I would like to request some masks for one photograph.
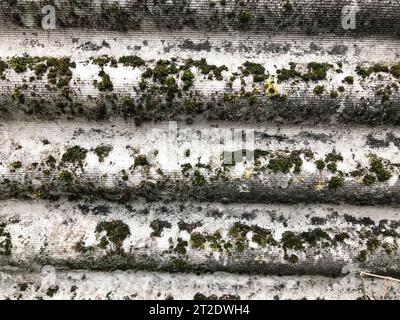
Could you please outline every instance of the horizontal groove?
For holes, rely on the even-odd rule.
[[[159,3],[155,5],[153,1],[126,1],[120,2],[110,1],[102,2],[101,1],[52,1],[56,9],[58,26],[65,28],[78,26],[98,29],[129,30],[141,30],[144,26],[149,25],[156,29],[175,29],[190,28],[209,31],[218,30],[284,30],[291,33],[318,34],[328,33],[345,34],[350,32],[341,27],[342,16],[342,7],[353,3],[345,0],[318,1],[298,0],[251,1],[241,5],[235,1],[225,1],[223,6],[218,0],[211,6],[209,1],[200,1],[196,0],[173,3]],[[364,1],[358,1],[357,24],[356,30],[349,30],[354,34],[391,34],[398,37],[400,30],[397,23],[400,15],[400,5],[393,1]],[[46,1],[33,1],[3,2],[1,19],[6,23],[28,27],[40,24],[42,18],[41,9],[44,5],[49,5]]]
[[[5,270],[0,273],[3,280],[0,284],[0,298],[5,299],[90,299],[94,298],[104,300],[108,299],[127,300],[171,300],[209,299],[218,300],[270,300],[274,299],[287,300],[298,300],[302,299],[315,300],[323,299],[328,300],[336,299],[347,300],[363,299],[361,278],[357,277],[351,283],[346,277],[336,278],[313,276],[252,276],[224,273],[204,274],[204,275],[133,271],[123,272],[119,271],[113,272],[74,271],[56,270],[54,279],[52,277],[53,273],[47,274],[50,269],[45,269],[41,272],[27,272],[23,270]],[[363,283],[368,299],[379,300],[384,289],[385,282],[371,278],[364,278]],[[387,294],[389,299],[399,299],[397,283],[391,283]]]
[[[355,52],[344,61],[338,61],[336,56],[327,54],[325,59],[314,60],[313,54],[308,55],[309,60],[299,63],[294,50],[279,67],[274,64],[279,58],[271,60],[268,54],[257,59],[233,58],[229,65],[208,63],[206,58],[199,60],[180,58],[168,60],[154,59],[145,60],[135,55],[130,57],[133,67],[122,66],[124,57],[95,55],[84,61],[58,56],[58,64],[69,61],[63,73],[56,73],[50,63],[52,56],[3,56],[2,88],[0,118],[4,120],[24,120],[37,117],[45,120],[82,118],[92,120],[102,120],[116,117],[130,119],[136,123],[167,120],[196,121],[200,119],[251,122],[270,122],[284,124],[302,123],[306,124],[327,123],[331,124],[396,125],[400,124],[400,114],[397,105],[399,101],[399,64],[396,57],[391,63],[372,62],[360,63]],[[98,62],[98,58],[107,60],[104,66]],[[210,53],[205,53],[205,57],[216,57]],[[362,50],[368,50],[364,42]],[[259,68],[254,73],[250,68]],[[367,70],[380,67],[374,71]]]
[[[281,202],[286,203],[309,202],[333,203],[346,202],[356,204],[396,204],[400,196],[398,178],[400,161],[398,157],[400,133],[397,128],[303,127],[267,127],[260,125],[232,127],[221,123],[174,126],[170,123],[136,127],[126,123],[117,121],[109,123],[60,123],[56,124],[41,122],[3,124],[0,130],[0,140],[4,148],[0,153],[1,199],[17,198],[22,199],[55,199],[59,198],[80,199],[99,199],[127,203],[135,199],[145,199],[149,201],[183,199],[196,199],[204,201],[262,203]],[[254,139],[234,144],[226,137],[233,134],[234,129],[254,135]],[[254,162],[245,160],[253,149]],[[37,132],[39,126],[43,131]]]
[[[116,205],[104,202],[56,202],[2,201],[0,216],[2,237],[6,239],[0,248],[0,263],[3,267],[10,266],[31,270],[44,265],[51,265],[57,268],[101,270],[125,270],[130,269],[178,272],[207,272],[224,271],[244,274],[301,275],[341,275],[343,268],[351,266],[357,270],[397,276],[399,268],[398,247],[400,222],[398,209],[389,207],[376,208],[372,207],[300,205],[292,206],[277,205],[263,206],[228,205],[183,202],[164,204],[159,203],[153,204],[133,203],[129,206]]]

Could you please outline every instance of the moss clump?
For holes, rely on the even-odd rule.
[[[73,176],[72,175],[69,171],[65,170],[62,170],[59,175],[60,180],[61,180],[65,182],[71,182],[73,180]]]
[[[28,66],[31,66],[34,61],[32,57],[26,56],[24,56],[20,57],[17,56],[13,57],[7,61],[8,64],[15,72],[20,73],[27,71]]]
[[[317,85],[313,90],[313,93],[316,95],[320,95],[324,92],[325,88],[325,87],[321,85]]]
[[[369,186],[375,183],[377,179],[375,175],[368,174],[363,177],[363,183],[368,186]]]
[[[260,158],[265,157],[269,154],[269,151],[259,149],[255,149],[254,152],[254,159],[257,160]],[[244,154],[245,156],[245,153]]]
[[[57,161],[52,155],[49,155],[45,160],[46,165],[52,168],[55,168]]]
[[[24,103],[25,101],[25,95],[21,92],[21,88],[19,87],[17,87],[12,94],[12,99],[18,101],[20,103]]]
[[[337,172],[337,164],[334,162],[330,163],[327,164],[327,168],[330,172],[334,173]]]
[[[199,69],[202,74],[207,75],[208,75],[208,79],[212,79],[215,77],[216,80],[223,80],[222,73],[222,71],[228,71],[228,68],[224,65],[217,67],[216,65],[212,65],[208,64],[205,58],[203,58],[199,60],[195,60],[189,59],[187,60],[183,69],[188,71],[190,67],[194,66]]]
[[[322,63],[312,62],[307,65],[308,70],[307,73],[303,74],[296,70],[296,64],[292,62],[290,64],[290,69],[281,69],[277,70],[277,77],[279,81],[283,81],[298,77],[307,82],[311,80],[312,81],[326,80],[327,75],[327,71],[333,67],[333,65],[326,63]]]
[[[113,85],[111,80],[108,74],[103,71],[105,70],[101,70],[98,75],[101,77],[101,81],[99,83],[97,80],[93,80],[93,85],[98,88],[99,91],[113,91]]]
[[[158,60],[155,67],[153,69],[149,68],[142,74],[143,79],[144,78],[153,78],[153,81],[159,82],[161,84],[165,84],[165,82],[168,76],[172,74],[177,74],[178,70],[175,63],[171,62],[168,60]]]
[[[192,179],[192,185],[195,186],[201,186],[205,184],[206,182],[206,180],[204,176],[197,170],[195,172],[194,170],[194,175]]]
[[[354,84],[354,77],[350,76],[348,76],[344,78],[343,82],[348,84],[352,84],[350,85]]]
[[[337,98],[339,95],[337,91],[332,90],[330,94],[330,97],[333,98]]]
[[[56,286],[53,288],[54,287],[49,287],[47,290],[46,295],[50,297],[53,297],[58,292],[59,288],[60,287]]]
[[[341,93],[345,92],[345,90],[344,86],[339,86],[338,89],[339,92]]]
[[[103,67],[110,63],[111,66],[113,67],[117,67],[117,61],[113,58],[107,55],[103,55],[95,58],[91,58],[94,64],[98,65],[101,67]]]
[[[399,64],[392,66],[390,70],[390,72],[394,77],[399,78],[400,78],[400,64]]]
[[[316,246],[318,243],[319,242],[326,240],[330,241],[331,239],[327,232],[326,232],[320,228],[316,228],[307,232],[302,232],[300,235],[304,242],[308,243],[311,246]]]
[[[196,232],[195,232],[191,234],[190,241],[191,247],[195,249],[204,249],[205,245],[207,241],[207,237],[200,233]]]
[[[381,241],[375,238],[371,238],[367,240],[367,250],[370,252],[375,252],[381,245]]]
[[[100,162],[103,162],[106,157],[108,157],[109,154],[112,150],[113,149],[112,146],[106,145],[100,145],[93,149],[94,153],[98,156]]]
[[[305,245],[308,244],[309,246],[316,247],[321,241],[325,245],[326,241],[333,241],[330,237],[327,232],[326,232],[320,228],[316,228],[307,232],[303,232],[299,234],[297,234],[291,231],[287,231],[283,233],[281,242],[286,256],[287,256],[287,249],[295,250],[299,251],[305,249]]]
[[[187,253],[187,249],[186,248],[188,245],[188,241],[186,241],[179,237],[177,240],[177,244],[174,250],[177,253],[181,255],[183,255]]]
[[[75,62],[71,62],[70,58],[64,57],[59,58],[49,57],[33,57],[27,56],[17,57],[17,56],[8,60],[8,64],[15,72],[20,73],[26,72],[28,68],[34,71],[37,78],[40,80],[49,68],[49,71],[47,76],[49,84],[57,85],[57,88],[64,88],[68,86],[70,81],[72,78],[72,72],[69,68],[75,68],[76,66]],[[31,81],[35,80],[33,78]]]
[[[187,261],[174,257],[173,256],[172,261],[173,270],[177,272],[187,272],[189,271],[189,267]]]
[[[8,68],[8,64],[1,59],[0,60],[0,79],[4,79],[3,80],[5,79],[4,74],[4,73]]]
[[[76,64],[69,59],[71,58],[64,57],[58,58],[50,57],[46,57],[46,65],[50,68],[48,72],[47,76],[49,83],[57,85],[57,88],[67,87],[72,78],[72,72],[69,68],[75,68]]]
[[[209,296],[207,296],[199,292],[194,295],[193,300],[218,300],[218,297],[217,296],[213,294]]]
[[[37,79],[41,79],[42,77],[46,72],[48,68],[48,66],[44,63],[39,63],[41,64],[36,64],[33,69],[34,69],[35,75]]]
[[[274,157],[276,158],[271,159],[268,164],[267,167],[275,173],[281,172],[284,173],[289,173],[294,166],[294,168],[293,173],[300,173],[303,162],[299,155],[299,152],[294,151],[289,155],[278,155]]]
[[[335,176],[330,179],[328,185],[329,189],[336,190],[341,187],[343,187],[344,183],[344,178],[339,176]]]
[[[312,62],[307,65],[308,71],[307,73],[302,75],[301,78],[305,81],[314,81],[325,80],[327,76],[327,71],[333,67],[333,65],[326,63],[320,63]]]
[[[228,234],[231,238],[235,240],[235,244],[238,251],[242,251],[248,245],[247,236],[248,232],[252,232],[252,241],[256,243],[261,247],[265,247],[268,245],[274,246],[278,244],[273,237],[271,231],[260,227],[256,225],[249,226],[243,223],[237,222],[230,228]]]
[[[365,262],[367,260],[367,256],[368,254],[367,250],[361,250],[358,256],[357,255],[357,260],[361,262]]]
[[[295,234],[294,232],[290,231],[285,231],[282,235],[282,240],[281,240],[283,248],[286,249],[301,250],[304,248],[303,245],[303,241],[301,237],[301,236]]]
[[[22,162],[20,161],[15,161],[9,164],[12,169],[15,170],[20,169],[22,166]]]
[[[135,168],[139,166],[145,166],[149,165],[149,163],[146,156],[141,154],[140,154],[136,156],[134,160],[134,168]]]
[[[128,56],[123,56],[119,58],[118,62],[123,64],[124,66],[139,67],[145,65],[145,61],[143,59],[136,55],[130,55]]]
[[[11,254],[12,247],[11,236],[9,232],[5,231],[6,225],[7,227],[6,223],[0,223],[0,255],[5,256],[10,256]]]
[[[265,74],[265,67],[264,67],[260,64],[247,61],[243,64],[242,70],[243,74],[247,76],[251,74],[252,76],[253,74],[253,81],[256,82],[262,82],[269,77]]]
[[[378,88],[377,95],[381,97],[381,101],[384,102],[386,102],[390,100],[390,96],[392,95],[393,91],[393,87],[392,87],[389,85],[385,86],[384,86],[379,89]]]
[[[320,159],[316,161],[315,160],[315,164],[318,170],[321,171],[325,168],[325,164],[324,160]]]
[[[157,220],[153,220],[150,224],[150,227],[154,230],[151,234],[151,236],[157,237],[161,237],[161,235],[164,229],[167,228],[171,228],[172,224],[167,221],[156,219]]]
[[[191,234],[190,243],[192,248],[197,249],[204,249],[207,242],[209,246],[212,250],[217,251],[221,251],[222,253],[223,249],[225,249],[229,251],[229,249],[225,242],[222,238],[221,234],[218,230],[212,234],[200,234],[202,233],[195,232]]]
[[[334,151],[326,155],[325,160],[325,162],[335,162],[335,163],[339,161],[343,161],[343,156],[341,154],[337,153]]]
[[[240,24],[248,24],[250,21],[252,17],[249,11],[245,10],[246,9],[241,9],[239,12],[238,17],[238,21],[239,19]]]
[[[389,170],[386,169],[382,159],[379,158],[374,155],[370,155],[370,171],[374,173],[375,173],[376,177],[377,177],[378,181],[382,182],[387,180],[391,178],[393,176],[392,175]]]
[[[368,67],[363,67],[359,65],[357,66],[355,70],[357,74],[361,76],[363,78],[369,77],[372,73],[384,72],[387,73],[389,72],[389,67],[385,65],[379,64],[375,64],[374,66]]]
[[[20,291],[26,291],[28,288],[28,284],[26,283],[22,283],[18,284],[18,287]]]
[[[106,232],[106,235],[109,241],[111,241],[116,247],[117,248],[121,248],[122,246],[123,241],[130,235],[131,235],[130,231],[129,226],[122,221],[120,220],[114,220],[112,221],[103,221],[99,223],[96,227],[95,231],[99,233],[104,232],[102,231]]]
[[[301,77],[301,73],[296,70],[296,63],[292,62],[290,62],[289,65],[290,65],[290,69],[278,69],[277,72],[277,79],[280,81],[285,81],[293,78],[300,77]]]
[[[286,0],[283,4],[283,7],[286,12],[292,12],[293,10],[293,4],[290,0]]]
[[[87,154],[88,150],[77,145],[76,145],[72,147],[71,147],[66,150],[62,156],[62,159],[61,159],[63,163],[70,163],[77,164],[82,167]]]
[[[183,88],[183,90],[188,90],[193,84],[193,82],[195,78],[194,74],[191,71],[187,70],[185,71],[184,71],[181,77],[181,79],[184,83]]]
[[[181,165],[182,171],[182,175],[187,177],[188,175],[188,171],[194,168],[192,166],[190,163],[186,163]]]
[[[350,235],[349,237],[348,233],[343,232],[338,234],[337,233],[334,237],[334,240],[337,242],[343,243],[345,240],[350,238]]]

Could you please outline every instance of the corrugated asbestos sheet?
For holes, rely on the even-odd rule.
[[[324,0],[261,0],[77,1],[2,0],[0,8],[0,298],[19,299],[316,299],[399,298],[399,283],[359,273],[363,272],[394,278],[400,275],[400,179],[400,2],[384,0]]]

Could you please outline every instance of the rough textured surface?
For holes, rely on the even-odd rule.
[[[351,1],[276,0],[272,1],[52,1],[56,15],[56,29],[41,29],[43,1],[1,1],[0,7],[0,297],[6,299],[364,299],[399,298],[398,284],[391,280],[386,288],[383,279],[358,276],[361,271],[400,278],[399,166],[400,162],[400,81],[399,32],[400,4],[395,1],[357,1],[356,29],[345,30],[342,26],[342,8]]]

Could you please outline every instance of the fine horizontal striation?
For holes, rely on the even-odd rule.
[[[16,123],[4,124],[0,130],[0,137],[3,148],[0,152],[1,198],[55,199],[59,198],[80,199],[103,199],[123,203],[136,199],[144,199],[148,201],[189,199],[229,202],[269,203],[274,202],[288,203],[309,202],[337,203],[343,201],[355,204],[396,204],[400,196],[398,183],[400,135],[397,129],[387,129],[382,132],[376,129],[362,128],[354,129],[343,127],[332,130],[328,127],[306,128],[291,127],[286,129],[258,126],[236,126],[232,128],[224,124],[183,125],[172,122],[161,125],[133,127],[122,122],[89,124],[77,123]],[[239,142],[232,139],[235,129],[243,137]],[[42,132],[37,132],[38,125],[42,128]],[[248,137],[243,140],[244,133]]]
[[[242,273],[282,275],[304,274],[327,275],[341,275],[343,268],[349,267],[389,275],[398,275],[399,261],[398,257],[400,230],[399,212],[396,208],[384,207],[380,208],[366,207],[310,205],[272,205],[268,206],[256,205],[224,205],[203,203],[180,203],[156,204],[132,203],[124,206],[101,202],[48,202],[3,201],[1,211],[1,236],[5,239],[0,245],[0,264],[31,269],[50,264],[56,268],[106,270],[130,269],[149,270],[164,270],[174,272],[195,272],[224,271]]]
[[[217,31],[244,30],[276,32],[284,32],[295,34],[313,35],[318,34],[336,34],[341,35],[349,33],[356,35],[369,35],[373,34],[398,36],[400,30],[398,24],[400,13],[400,5],[395,1],[371,1],[365,0],[357,1],[357,7],[353,2],[345,0],[335,0],[313,1],[309,0],[237,1],[198,1],[200,0],[160,2],[135,0],[129,1],[89,1],[85,0],[75,1],[56,0],[51,3],[55,7],[57,26],[63,28],[75,27],[124,31],[131,30],[140,31],[148,27],[154,30],[180,30],[189,28],[208,32]],[[36,0],[26,1],[9,0],[1,2],[1,13],[0,18],[5,24],[23,27],[40,27],[44,15],[41,10],[49,2]],[[355,30],[345,30],[342,26],[343,15],[342,10],[346,6],[352,6],[356,11],[357,23]]]
[[[173,1],[54,1],[56,29],[42,29],[44,1],[9,0],[0,2],[0,240],[0,298],[79,299],[105,298],[122,299],[360,299],[399,298],[394,281],[359,276],[361,271],[399,278],[400,196],[400,116],[399,3],[395,1],[360,0],[355,4],[345,0]],[[343,11],[348,4],[355,10],[355,29],[343,28]]]
[[[350,300],[359,299],[381,299],[385,286],[384,282],[373,278],[357,279],[355,283],[344,279],[335,279],[330,277],[312,276],[269,276],[241,275],[218,272],[211,274],[180,274],[160,272],[125,271],[105,272],[81,271],[58,271],[51,273],[52,269],[45,268],[41,271],[29,272],[20,269],[1,270],[0,297],[4,299],[94,299],[105,299],[131,300],[141,299],[173,300],[189,299],[234,300],[261,299],[272,300],[323,299],[327,300],[336,299]],[[387,292],[387,299],[398,299],[398,285],[393,282]]]
[[[138,39],[139,46],[127,46],[123,55],[117,46],[108,44],[88,51],[87,47],[101,43],[99,35],[91,43],[80,39],[74,45],[64,32],[61,47],[56,55],[51,54],[61,44],[56,42],[43,46],[35,42],[29,51],[0,47],[1,83],[2,87],[0,117],[6,121],[39,118],[44,120],[71,119],[103,120],[121,118],[140,124],[146,122],[169,120],[182,120],[190,124],[199,120],[288,124],[320,124],[398,125],[400,117],[398,109],[400,66],[396,52],[396,44],[388,40],[371,47],[371,40],[358,42],[354,48],[350,40],[340,45],[334,40],[314,39],[321,42],[309,42],[308,46],[285,43],[286,49],[280,47],[280,42],[289,41],[284,37],[273,38],[269,43],[255,41],[254,46],[262,50],[243,55],[241,43],[227,47],[217,39],[194,43],[188,38],[173,39],[169,43],[144,44],[149,38],[144,36]],[[18,40],[14,39],[16,45],[25,41],[20,35]],[[186,43],[188,50],[181,52]],[[206,49],[201,44],[208,43]],[[201,45],[197,49],[192,46]]]

